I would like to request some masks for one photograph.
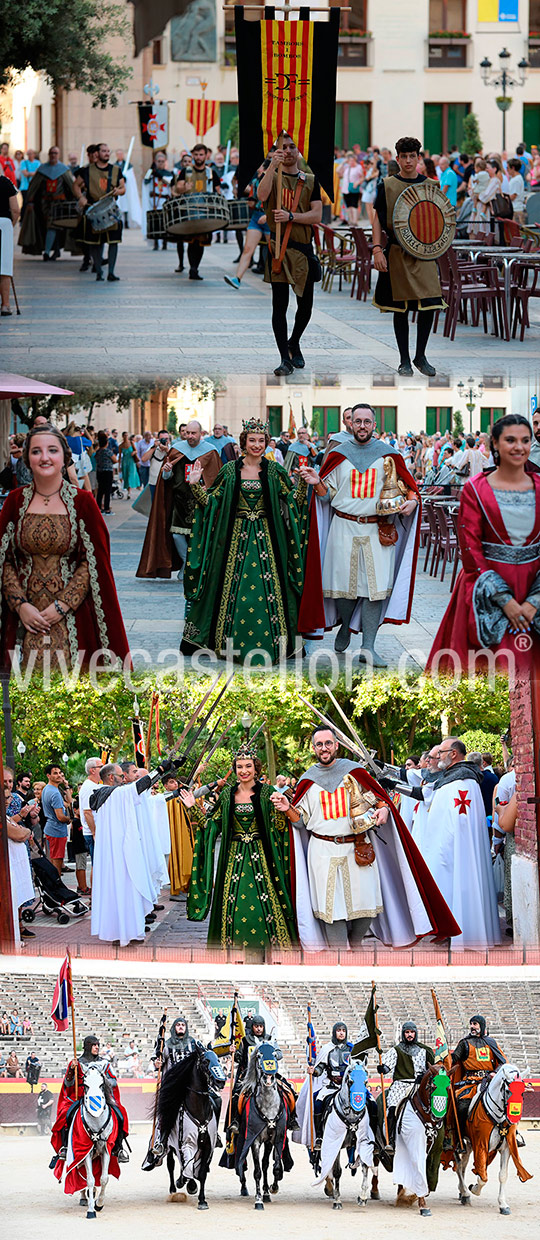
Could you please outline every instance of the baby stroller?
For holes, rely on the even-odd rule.
[[[55,915],[59,924],[64,925],[68,924],[72,918],[79,918],[89,913],[89,906],[77,897],[62,880],[56,869],[46,857],[43,851],[38,845],[40,856],[30,859],[37,890],[39,894],[42,911],[47,916]],[[29,923],[35,920],[37,907],[23,909],[21,915],[23,921]]]
[[[116,476],[114,476],[112,488],[111,493],[111,499],[123,500],[125,497],[125,491],[122,485],[121,478]]]

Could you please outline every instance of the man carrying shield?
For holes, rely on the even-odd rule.
[[[435,376],[436,370],[426,359],[426,350],[436,311],[445,309],[436,262],[415,257],[400,244],[394,228],[394,211],[399,197],[408,186],[423,184],[428,179],[417,171],[421,145],[417,138],[403,137],[396,144],[396,157],[400,172],[393,176],[389,176],[382,181],[376,195],[373,228],[373,254],[375,270],[379,273],[373,300],[373,304],[383,312],[394,312],[394,330],[400,354],[399,374],[408,377],[414,375],[409,352],[409,310],[418,311],[417,339],[414,365],[425,376]],[[444,221],[444,196],[441,191],[441,208],[436,217]],[[387,237],[386,248],[382,245],[383,231]]]

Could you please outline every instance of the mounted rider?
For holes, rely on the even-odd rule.
[[[189,1032],[188,1022],[184,1016],[180,1016],[171,1023],[169,1038],[164,1042],[162,1057],[162,1074],[166,1073],[170,1067],[180,1062],[198,1048],[204,1049],[201,1043],[196,1040]],[[158,1035],[153,1060],[157,1067],[160,1054],[160,1039]]]
[[[390,1145],[394,1147],[395,1135],[396,1110],[399,1104],[411,1091],[417,1079],[424,1074],[428,1066],[435,1062],[434,1051],[428,1046],[418,1041],[418,1030],[414,1021],[405,1021],[402,1026],[400,1042],[383,1053],[383,1062],[380,1069],[385,1076],[392,1075],[392,1083],[387,1093],[388,1119],[388,1126]]]
[[[452,1054],[452,1068],[451,1075],[460,1121],[461,1114],[466,1115],[470,1101],[483,1084],[507,1059],[494,1039],[486,1035],[486,1019],[480,1015],[474,1015],[469,1022],[469,1034],[460,1040]]]
[[[322,1120],[327,1100],[333,1098],[341,1087],[345,1071],[350,1061],[352,1043],[348,1038],[348,1030],[344,1021],[337,1021],[333,1026],[331,1040],[322,1046],[313,1065],[308,1067],[307,1071],[314,1079],[314,1099],[313,1106],[315,1133],[315,1148],[320,1150],[323,1130]]]
[[[239,1115],[238,1102],[242,1091],[244,1079],[248,1070],[252,1054],[261,1046],[270,1042],[270,1036],[266,1031],[266,1025],[264,1017],[257,1013],[245,1019],[245,1032],[234,1054],[234,1062],[236,1066],[236,1071],[232,1097],[231,1121],[227,1128],[228,1143],[238,1133],[239,1123]],[[282,1060],[283,1055],[274,1037],[271,1041],[276,1062]],[[278,1074],[278,1081],[282,1079]]]
[[[109,1095],[108,1101],[118,1120],[118,1133],[113,1152],[119,1162],[129,1162],[129,1155],[123,1147],[127,1142],[129,1131],[129,1125],[127,1113],[121,1102],[117,1078],[111,1068],[109,1061],[100,1055],[98,1036],[91,1034],[84,1039],[82,1054],[68,1066],[59,1094],[56,1119],[50,1140],[57,1157],[51,1162],[51,1167],[55,1167],[57,1162],[62,1162],[66,1160],[69,1129],[84,1091],[84,1080],[86,1073],[91,1066],[97,1067],[103,1075],[105,1087]]]

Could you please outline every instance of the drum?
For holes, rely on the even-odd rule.
[[[456,218],[454,209],[436,182],[430,180],[416,184],[412,184],[402,191],[395,203],[392,222],[393,229],[399,243],[406,252],[419,259],[427,261],[437,259],[446,252],[454,239],[456,228]]]
[[[167,233],[179,236],[190,236],[222,230],[227,227],[230,220],[228,204],[220,194],[192,193],[169,199],[164,205],[163,211]]]
[[[250,221],[252,210],[252,206],[248,199],[233,199],[228,201],[228,205],[230,218],[229,229],[234,230],[240,230],[247,229]]]
[[[77,207],[77,202],[74,200],[54,203],[50,206],[49,220],[50,227],[67,229],[74,228],[79,222],[81,218],[81,213]]]
[[[93,204],[86,210],[86,219],[94,232],[99,233],[113,228],[117,226],[121,220],[121,215],[120,210],[115,200],[111,197],[106,197]]]
[[[165,225],[163,209],[147,210],[146,216],[147,226],[147,238],[153,240],[165,238],[167,234]]]

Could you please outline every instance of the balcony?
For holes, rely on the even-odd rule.
[[[468,48],[470,41],[470,35],[464,32],[434,32],[428,36],[428,68],[468,68]]]
[[[369,54],[368,49],[373,37],[370,32],[345,29],[339,32],[338,67],[342,68],[349,67],[367,67],[369,63]]]
[[[540,31],[530,31],[528,41],[528,54],[529,68],[536,69],[540,68]]]

